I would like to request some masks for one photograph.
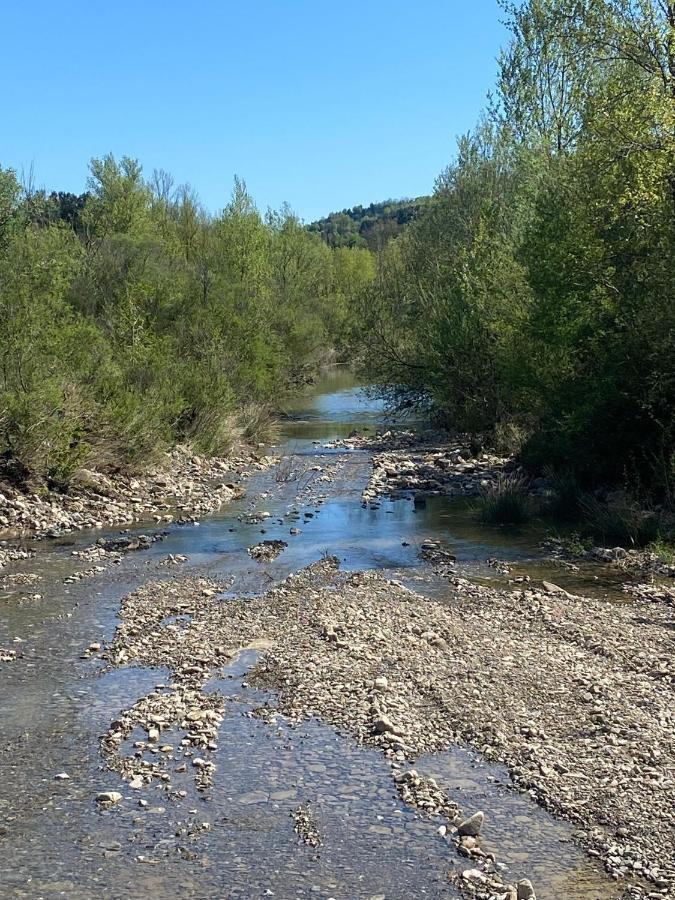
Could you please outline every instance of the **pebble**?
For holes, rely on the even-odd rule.
[[[116,791],[106,791],[104,792],[100,792],[96,797],[97,802],[104,804],[114,805],[122,801],[122,794]]]

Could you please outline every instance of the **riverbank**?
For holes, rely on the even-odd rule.
[[[527,479],[518,467],[515,458],[473,446],[470,435],[457,437],[433,431],[417,434],[413,431],[402,430],[371,436],[359,435],[333,442],[333,446],[354,449],[365,449],[374,455],[372,475],[362,494],[363,504],[376,506],[382,498],[409,495],[421,497],[438,496],[453,498],[473,498],[481,502],[485,497],[499,496],[500,487],[515,481],[526,519],[536,518],[536,514],[559,501],[553,481],[548,478]],[[552,559],[608,565],[626,574],[647,577],[675,577],[675,545],[669,545],[666,556],[655,552],[653,548],[593,545],[588,537],[582,542],[577,533],[573,531],[570,538],[548,537],[540,546]],[[615,514],[620,518],[624,510],[597,503],[610,519]],[[637,517],[649,515],[648,511],[635,508],[630,512]],[[548,516],[548,527],[555,529],[557,519]],[[567,532],[573,528],[573,520],[563,522]]]
[[[199,455],[182,446],[165,455],[160,462],[141,475],[109,474],[83,469],[76,473],[67,492],[47,491],[31,494],[9,484],[0,483],[0,538],[53,538],[76,530],[109,528],[141,522],[170,523],[176,521],[191,521],[196,517],[210,514],[242,494],[242,487],[231,480],[252,471],[264,469],[271,461],[247,449],[231,456],[210,458]]]

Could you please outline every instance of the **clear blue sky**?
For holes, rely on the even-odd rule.
[[[3,10],[2,95],[0,102],[0,165],[27,170],[33,164],[37,186],[80,192],[85,186],[89,158],[111,152],[138,158],[149,175],[155,167],[169,170],[178,182],[190,182],[213,212],[226,204],[235,172],[243,177],[261,210],[287,201],[306,220],[355,204],[430,192],[435,176],[453,158],[455,138],[473,126],[496,75],[496,56],[505,37],[496,0],[239,0],[100,2],[93,0],[27,0],[6,4]]]

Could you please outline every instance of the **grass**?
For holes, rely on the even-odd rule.
[[[669,517],[666,510],[650,508],[630,494],[621,494],[609,500],[601,500],[589,493],[585,493],[571,470],[554,471],[550,469],[545,473],[551,484],[552,496],[547,502],[544,511],[545,515],[555,521],[572,523],[576,529],[572,537],[564,539],[578,545],[577,550],[588,549],[593,542],[608,546],[618,546],[647,548],[668,563],[675,558],[675,549],[672,513]]]
[[[579,504],[582,517],[583,530],[601,540],[606,545],[613,545],[643,547],[661,539],[661,521],[659,515],[651,510],[642,508],[635,502],[628,499],[616,504],[602,502],[593,497],[586,495],[580,499]]]
[[[583,557],[587,551],[591,550],[594,544],[593,539],[589,536],[582,536],[577,530],[567,534],[556,533],[549,535],[549,539],[554,540],[566,554],[575,557]]]
[[[671,536],[670,540],[659,538],[649,544],[647,549],[656,556],[663,563],[667,565],[671,565],[675,564],[675,539]]]
[[[495,525],[521,525],[529,521],[533,515],[533,508],[529,492],[529,481],[521,475],[500,476],[496,483],[485,488],[482,492],[479,510],[479,517],[482,524]]]
[[[544,472],[551,483],[553,495],[547,503],[545,511],[546,515],[561,521],[577,521],[580,516],[580,504],[583,494],[580,486],[574,473],[570,470],[553,471],[549,469]]]

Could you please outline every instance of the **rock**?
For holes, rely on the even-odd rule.
[[[265,540],[259,544],[247,549],[248,554],[254,559],[260,562],[269,561],[273,560],[288,546],[287,542],[280,540]]]
[[[475,837],[479,835],[484,821],[484,813],[480,811],[474,814],[460,823],[458,827],[458,834],[461,836],[470,836]]]
[[[377,676],[374,681],[374,688],[379,691],[386,691],[388,684],[388,679],[384,676]]]
[[[547,593],[558,594],[565,594],[567,593],[564,589],[557,585],[553,583],[547,581],[543,581],[542,584],[543,588]]]
[[[96,801],[102,804],[108,804],[113,805],[122,801],[122,794],[116,791],[106,791],[104,792],[100,792],[96,797]]]
[[[485,884],[487,881],[487,876],[483,872],[478,869],[467,869],[462,872],[462,878],[467,881],[476,883],[481,884]]]
[[[393,733],[396,731],[395,726],[387,716],[383,715],[375,720],[373,728],[376,734]]]
[[[517,900],[536,900],[536,895],[532,883],[527,879],[523,879],[517,882]]]
[[[59,773],[54,776],[54,780],[63,781],[68,780],[71,778],[70,777],[67,773],[63,772]]]

